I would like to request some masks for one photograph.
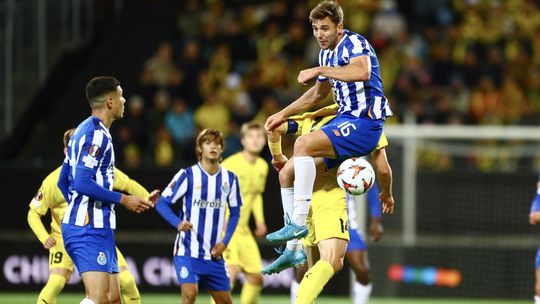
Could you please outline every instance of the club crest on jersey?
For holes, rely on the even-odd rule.
[[[221,191],[226,194],[228,194],[229,193],[231,189],[230,188],[230,184],[229,186],[228,182],[224,182],[222,186]]]
[[[341,134],[338,130],[334,129],[332,129],[333,132],[335,136],[341,136]]]
[[[185,266],[182,266],[180,273],[180,277],[183,279],[187,278],[189,274],[189,272]]]
[[[43,199],[43,195],[41,191],[38,191],[35,196],[34,199],[37,201],[41,201]]]
[[[107,264],[107,259],[104,253],[105,252],[99,252],[99,254],[97,258],[97,263],[102,266]]]
[[[93,157],[97,157],[98,156],[100,152],[100,148],[99,146],[94,144],[90,146],[88,154]]]

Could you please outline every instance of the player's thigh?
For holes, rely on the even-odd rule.
[[[88,296],[95,301],[108,301],[108,296],[110,284],[110,274],[106,272],[96,271],[88,271],[81,274],[82,279]]]
[[[365,275],[369,273],[369,269],[368,254],[366,250],[351,250],[346,253],[347,260],[356,276],[360,276]]]
[[[326,239],[319,242],[318,246],[320,254],[320,259],[329,262],[333,266],[335,271],[340,271],[343,265],[343,261],[346,251],[348,240],[337,238],[329,238],[331,239]]]
[[[293,152],[294,156],[301,156],[324,157],[335,158],[337,156],[332,143],[330,139],[327,134],[320,130],[313,131],[315,132],[302,135],[296,139]]]

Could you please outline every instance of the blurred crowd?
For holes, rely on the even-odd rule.
[[[309,0],[286,1],[183,0],[173,38],[156,46],[155,53],[141,64],[140,84],[135,94],[127,97],[125,117],[113,128],[117,159],[124,167],[138,167],[142,165],[169,166],[176,162],[194,160],[194,137],[201,128],[215,128],[225,133],[227,146],[225,157],[241,149],[237,131],[243,122],[254,120],[263,124],[266,118],[299,97],[308,87],[297,84],[296,77],[301,69],[316,66],[320,49],[312,35],[309,12],[319,1]],[[495,124],[499,125],[536,124],[540,123],[540,14],[538,1],[528,0],[503,1],[499,0],[411,0],[405,1],[383,0],[339,1],[345,12],[344,27],[366,37],[377,52],[385,91],[395,115],[387,120],[387,124],[413,123],[422,124]]]

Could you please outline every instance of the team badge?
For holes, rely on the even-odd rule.
[[[99,254],[97,258],[97,263],[102,266],[107,264],[107,259],[104,253],[105,252],[99,252]]]
[[[332,129],[333,132],[335,136],[341,136],[340,132],[338,130],[334,129]]]
[[[90,146],[88,154],[93,157],[97,157],[98,156],[100,152],[100,148],[99,146],[94,144],[95,145]]]
[[[35,196],[34,199],[37,201],[41,201],[43,199],[43,195],[41,191],[38,191]]]
[[[185,266],[182,266],[180,273],[180,277],[183,279],[187,278],[189,274],[189,272]]]
[[[230,185],[226,182],[224,182],[222,186],[221,191],[226,194],[228,194],[230,191]]]

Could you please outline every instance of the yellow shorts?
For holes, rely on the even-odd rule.
[[[74,264],[72,260],[68,254],[65,250],[63,240],[61,239],[55,238],[56,242],[55,246],[49,249],[49,270],[56,268],[63,268],[67,269],[71,272],[73,272]]]
[[[333,238],[339,238],[349,241],[348,222],[347,208],[344,191],[340,187],[335,187],[329,191],[321,190],[315,191],[313,194],[309,212],[306,222],[309,230],[308,236],[302,240],[305,247],[315,246],[322,240]]]
[[[234,265],[239,267],[244,273],[259,273],[262,269],[262,262],[260,252],[255,239],[251,231],[244,232],[242,231],[236,231],[233,235],[226,249],[223,254],[223,257],[227,265]]]
[[[49,270],[56,268],[63,268],[67,269],[72,273],[74,269],[74,264],[72,260],[65,250],[63,240],[56,238],[56,244],[53,248],[49,249]],[[124,257],[117,247],[116,248],[119,272],[121,267],[127,267],[126,261]]]

